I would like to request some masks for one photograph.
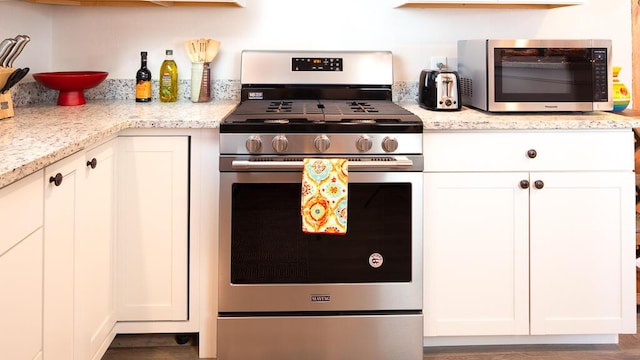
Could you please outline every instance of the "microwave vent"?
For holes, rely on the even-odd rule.
[[[471,98],[473,94],[472,87],[472,79],[464,77],[461,77],[460,79],[461,95],[467,97]]]

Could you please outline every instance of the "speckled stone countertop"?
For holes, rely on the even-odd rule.
[[[15,117],[0,120],[0,188],[29,175],[63,158],[92,145],[122,130],[133,128],[218,128],[221,120],[234,109],[238,102],[227,100],[216,100],[205,103],[192,103],[188,101],[172,103],[137,103],[133,100],[95,101],[79,106],[34,105],[14,108]]]
[[[425,131],[436,130],[517,130],[572,129],[604,129],[627,128],[640,128],[640,116],[633,117],[615,113],[604,112],[582,113],[549,113],[545,114],[537,113],[514,114],[510,113],[498,114],[488,113],[464,107],[459,111],[433,111],[424,109],[415,103],[400,103],[403,107],[417,115],[423,120]]]
[[[221,120],[234,109],[238,102],[234,100],[215,100],[205,103],[192,103],[188,101],[173,103],[136,103],[132,100],[93,100],[82,106],[65,107],[48,104],[15,107],[15,117],[0,120],[0,188],[18,180],[80,150],[84,149],[122,130],[134,128],[218,128]],[[490,114],[466,108],[455,112],[430,111],[421,108],[414,102],[404,102],[400,104],[423,119],[425,131],[440,130],[494,130],[569,129],[603,129],[640,127],[640,118],[609,113],[549,114]]]

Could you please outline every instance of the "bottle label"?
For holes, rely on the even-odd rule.
[[[161,86],[166,87],[171,87],[172,79],[171,74],[167,73],[161,75]]]
[[[135,92],[136,90],[136,98],[141,99],[151,98],[151,82],[149,81],[139,81],[138,83],[137,81]]]
[[[175,102],[177,99],[177,87],[176,78],[169,73],[161,73],[160,80],[160,84],[159,95],[160,101],[165,102]]]

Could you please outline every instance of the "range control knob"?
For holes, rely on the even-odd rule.
[[[288,146],[288,140],[285,135],[276,135],[272,140],[272,146],[274,150],[278,153],[281,153],[286,151]]]
[[[330,147],[331,143],[330,138],[326,135],[318,135],[314,140],[314,144],[316,149],[320,152],[324,152]]]
[[[252,135],[246,140],[245,144],[246,148],[249,152],[250,153],[259,153],[261,150],[262,146],[262,142],[260,136],[256,135]]]
[[[373,144],[372,140],[369,136],[365,135],[361,135],[356,141],[356,147],[358,151],[362,152],[366,152],[370,150],[371,150]]]
[[[398,146],[398,142],[396,138],[387,136],[383,139],[382,143],[382,147],[385,152],[393,152],[397,150]]]

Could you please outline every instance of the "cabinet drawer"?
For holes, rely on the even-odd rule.
[[[550,130],[528,131],[449,131],[424,133],[424,146],[425,172],[458,171],[569,171],[634,170],[634,141],[632,129],[617,129],[615,130]],[[532,150],[535,154],[529,155]]]
[[[42,226],[43,220],[43,172],[39,171],[17,182],[0,189],[0,228],[3,232],[0,238],[0,255],[5,252],[37,229]]]

